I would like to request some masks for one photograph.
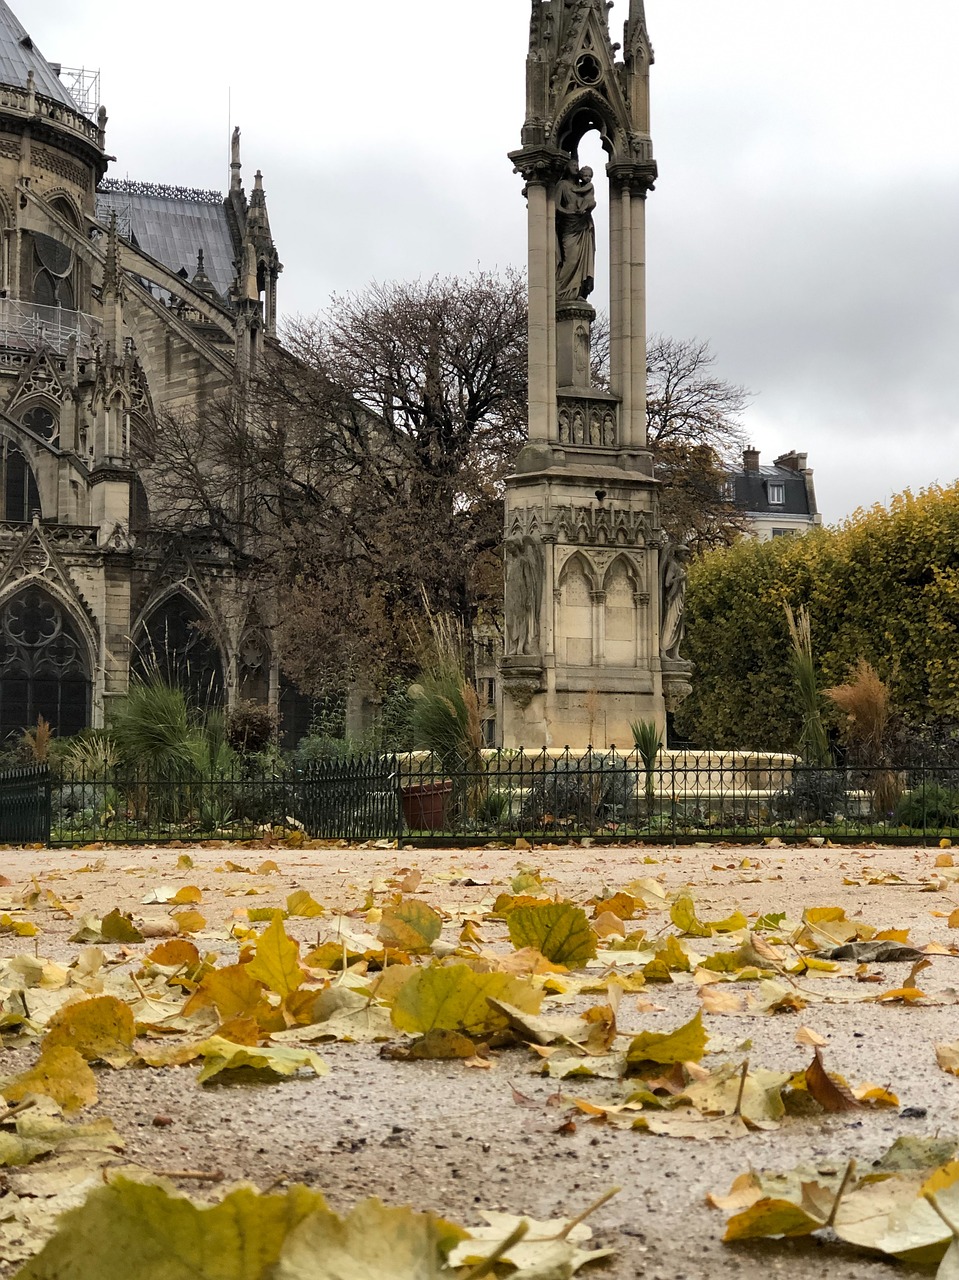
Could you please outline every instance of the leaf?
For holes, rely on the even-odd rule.
[[[188,905],[198,903],[202,901],[202,891],[196,886],[191,885],[180,887],[170,900],[173,904],[180,905]]]
[[[273,1280],[429,1280],[438,1275],[451,1249],[468,1234],[450,1223],[429,1214],[418,1213],[409,1208],[388,1208],[374,1198],[358,1204],[344,1219],[328,1211],[314,1213],[304,1220],[287,1238]]]
[[[655,1135],[686,1139],[692,1139],[712,1141],[746,1138],[750,1132],[743,1120],[737,1116],[705,1116],[690,1107],[669,1112],[644,1113],[633,1122],[632,1128],[645,1130]]]
[[[818,1047],[825,1047],[827,1040],[818,1033],[809,1027],[803,1026],[796,1032],[795,1041],[799,1046]]]
[[[936,1043],[934,1047],[938,1064],[943,1071],[959,1076],[959,1042],[949,1042],[947,1043]]]
[[[268,1025],[277,1013],[264,999],[264,986],[251,975],[252,964],[237,964],[220,968],[205,974],[197,988],[183,1008],[184,1015],[188,1016],[205,1007],[214,1006],[222,1023],[238,1018],[254,1017],[261,1025]]]
[[[443,921],[439,913],[425,903],[415,899],[408,899],[384,909],[377,936],[385,945],[412,954],[421,954],[429,951],[433,943],[440,937]]]
[[[470,1230],[468,1239],[459,1244],[450,1254],[449,1265],[453,1268],[481,1264],[501,1247],[519,1226],[526,1224],[526,1235],[502,1255],[502,1260],[517,1269],[509,1273],[510,1280],[548,1280],[552,1277],[565,1280],[586,1264],[612,1255],[613,1250],[583,1250],[579,1246],[592,1238],[592,1230],[584,1223],[575,1223],[569,1219],[545,1221],[519,1217],[501,1212],[480,1211],[488,1225]]]
[[[23,1138],[17,1135],[0,1132],[0,1167],[9,1167],[26,1165],[41,1156],[48,1154],[54,1150],[53,1146],[45,1143]]]
[[[186,910],[172,914],[172,919],[181,933],[194,933],[203,930],[206,926],[206,918],[196,910]]]
[[[299,944],[288,937],[281,919],[275,917],[258,940],[255,959],[247,966],[250,977],[257,979],[281,997],[286,997],[298,989],[305,976],[299,964]]]
[[[711,927],[698,919],[692,897],[687,892],[677,896],[670,908],[670,919],[674,926],[684,934],[697,937],[710,937],[712,933]]]
[[[530,1043],[547,1046],[562,1040],[579,1044],[586,1041],[590,1034],[590,1026],[581,1018],[573,1016],[557,1017],[548,1017],[531,1015],[503,1001],[488,996],[489,1003],[505,1017],[510,1027],[523,1039]]]
[[[219,1204],[203,1207],[158,1186],[117,1178],[92,1193],[83,1205],[62,1216],[56,1236],[18,1273],[17,1280],[133,1280],[260,1280],[277,1264],[286,1236],[312,1213],[327,1211],[323,1197],[299,1185],[280,1195],[263,1195],[244,1187],[231,1192]]]
[[[325,914],[325,908],[315,900],[307,890],[299,890],[290,894],[287,899],[286,907],[289,916],[305,918],[316,918]]]
[[[403,1061],[430,1060],[468,1060],[476,1054],[476,1045],[472,1039],[456,1031],[434,1030],[428,1032],[410,1045],[395,1045],[386,1047],[381,1051],[383,1057]]]
[[[130,917],[123,914],[116,908],[101,920],[92,914],[86,914],[80,918],[79,927],[69,940],[76,943],[135,943],[144,941],[142,933],[133,925]]]
[[[35,936],[39,933],[38,926],[28,921],[13,918],[8,914],[2,914],[0,918],[0,934],[9,933],[19,937],[28,937]]]
[[[808,1092],[825,1111],[835,1113],[860,1109],[860,1104],[853,1096],[844,1082],[829,1075],[824,1068],[820,1049],[817,1045],[814,1049],[814,1060],[805,1071],[805,1079]]]
[[[9,1103],[19,1103],[30,1094],[40,1094],[51,1098],[66,1112],[74,1112],[95,1103],[98,1097],[96,1078],[84,1057],[74,1048],[65,1046],[43,1048],[36,1063],[25,1071],[4,1081],[0,1091]]]
[[[200,963],[200,956],[197,947],[190,941],[183,939],[171,939],[160,944],[148,955],[147,959],[154,964],[175,969],[183,967],[194,968]]]
[[[46,1050],[61,1046],[74,1048],[88,1061],[103,1061],[116,1068],[126,1066],[134,1057],[135,1020],[129,1005],[113,996],[104,995],[67,1005],[56,1013],[49,1023],[43,1046]]]
[[[773,1237],[796,1237],[811,1234],[825,1226],[825,1220],[789,1200],[764,1197],[729,1220],[722,1240],[726,1243],[743,1240]]]
[[[627,1060],[631,1068],[641,1067],[643,1063],[651,1062],[667,1065],[680,1062],[699,1062],[702,1058],[709,1038],[703,1027],[701,1011],[697,1012],[690,1021],[670,1033],[642,1032],[632,1040],[627,1050]]]
[[[739,910],[722,920],[707,922],[707,927],[714,933],[731,933],[748,928],[748,921],[745,915]]]
[[[459,1031],[471,1035],[506,1026],[506,1018],[489,1004],[488,996],[503,1001],[528,1013],[538,1013],[543,995],[527,982],[503,973],[477,973],[466,965],[434,966],[416,972],[404,984],[396,996],[392,1008],[393,1022],[401,1030],[414,1033],[423,1033],[436,1029]]]
[[[295,1075],[299,1070],[309,1068],[319,1076],[327,1074],[329,1069],[325,1062],[311,1050],[272,1046],[261,1048],[236,1044],[220,1036],[213,1036],[196,1046],[198,1054],[206,1060],[198,1076],[198,1083],[202,1084],[224,1071],[247,1067],[285,1077]]]
[[[597,955],[597,940],[583,909],[570,903],[549,903],[540,905],[519,907],[509,912],[507,922],[511,941],[515,949],[530,947],[537,949],[552,963],[565,965],[569,968],[580,968]]]

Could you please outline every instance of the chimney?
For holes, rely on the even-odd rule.
[[[791,450],[790,452],[775,459],[775,465],[779,467],[799,473],[804,472],[807,468],[808,455]]]
[[[744,470],[748,472],[759,472],[759,466],[760,452],[751,446],[743,451],[743,462]]]

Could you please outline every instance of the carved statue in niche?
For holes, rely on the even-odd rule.
[[[530,656],[539,653],[541,606],[544,577],[544,564],[542,550],[537,540],[528,535],[509,537],[505,543],[505,640],[504,653],[506,657]]]
[[[572,443],[581,445],[585,443],[585,416],[582,410],[578,408],[573,412],[572,425]]]
[[[574,348],[574,371],[577,386],[588,386],[590,367],[590,335],[588,326],[584,324],[578,324],[575,329]]]
[[[687,582],[687,574],[685,563],[689,554],[688,548],[681,544],[670,541],[665,544],[661,553],[662,559],[661,578],[662,612],[661,651],[663,657],[678,661],[685,626],[685,606]]]
[[[593,214],[596,204],[592,170],[587,167],[577,170],[575,162],[571,162],[569,175],[556,185],[557,268],[557,305],[586,300],[593,291],[594,285],[596,240]]]

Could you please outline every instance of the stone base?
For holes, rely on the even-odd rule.
[[[666,707],[662,695],[654,687],[623,693],[621,684],[618,689],[555,689],[520,680],[504,668],[503,673],[503,748],[539,751],[544,747],[583,750],[590,746],[600,749],[608,749],[614,746],[623,751],[631,751],[633,744],[632,722],[653,720],[665,734]]]

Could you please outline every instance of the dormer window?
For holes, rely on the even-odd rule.
[[[785,487],[783,483],[775,482],[771,482],[768,486],[768,501],[770,505],[775,505],[782,506],[785,502]]]

